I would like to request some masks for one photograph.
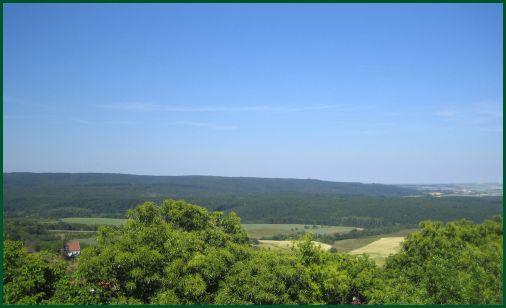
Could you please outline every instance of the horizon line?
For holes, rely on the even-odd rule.
[[[98,174],[121,175],[156,177],[211,177],[234,178],[245,178],[268,179],[293,180],[309,180],[326,182],[345,183],[374,184],[398,186],[399,185],[454,185],[477,184],[498,184],[503,185],[503,182],[495,181],[460,182],[415,182],[403,183],[399,182],[393,183],[349,181],[345,181],[311,178],[278,177],[245,176],[234,176],[212,175],[199,174],[167,175],[144,174],[113,172],[43,172],[21,171],[3,171],[3,174],[29,173],[30,174]]]

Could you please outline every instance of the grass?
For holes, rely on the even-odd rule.
[[[329,226],[317,225],[317,228],[313,228],[313,225],[295,224],[243,224],[243,226],[246,230],[251,238],[259,239],[263,237],[267,237],[276,235],[280,234],[287,235],[303,231],[307,233],[322,234],[347,233],[354,229],[359,229],[361,228],[338,226]]]
[[[96,245],[96,241],[95,237],[90,237],[92,238],[76,238],[68,240],[68,242],[79,242],[82,247],[82,248],[88,246],[92,246]]]
[[[259,240],[259,244],[256,246],[263,248],[270,248],[274,250],[290,250],[292,247],[294,242],[293,241],[283,240]],[[333,247],[330,245],[314,241],[312,241],[316,246],[320,246],[322,250],[327,251],[331,249]]]
[[[74,223],[92,225],[123,225],[126,221],[126,219],[108,218],[101,218],[79,217],[69,217],[71,218],[66,218],[60,219],[64,222],[69,223]]]
[[[386,234],[376,235],[353,239],[340,240],[333,243],[333,247],[335,247],[339,253],[347,253],[360,248],[380,239],[386,237],[404,237],[411,233],[412,233],[419,229],[403,229],[397,232]]]
[[[371,236],[362,238],[342,240],[334,242],[333,247],[335,247],[339,253],[361,254],[366,253],[375,261],[378,266],[383,266],[388,256],[389,255],[397,252],[403,239],[409,234],[419,230],[417,229],[403,229],[394,233]]]
[[[379,266],[383,266],[385,262],[387,257],[399,251],[401,244],[405,237],[385,237],[377,240],[367,245],[349,252],[351,255],[365,254],[369,255]]]
[[[307,233],[322,234],[347,233],[354,229],[359,229],[361,228],[338,226],[330,226],[318,225],[313,229],[313,225],[297,224],[242,224],[251,238],[259,239],[263,237],[267,237],[280,234],[287,235],[303,231]],[[70,217],[61,219],[63,222],[84,224],[91,225],[123,225],[127,219],[107,218],[79,217]]]

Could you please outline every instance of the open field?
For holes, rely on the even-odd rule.
[[[338,253],[360,254],[367,253],[379,266],[383,266],[388,256],[397,252],[403,239],[409,234],[417,231],[419,229],[403,229],[394,233],[370,236],[361,238],[341,240],[334,242],[333,247],[336,247]]]
[[[243,224],[243,226],[246,230],[251,238],[255,238],[258,239],[264,237],[272,236],[280,234],[287,235],[303,231],[307,233],[322,234],[347,233],[354,229],[360,230],[361,228],[338,226],[331,226],[317,225],[315,229],[313,225],[297,224]]]
[[[314,225],[296,224],[243,224],[243,226],[246,230],[251,238],[255,238],[258,239],[263,237],[276,235],[279,234],[287,235],[303,231],[307,233],[322,234],[347,233],[354,229],[362,230],[361,228],[338,226],[330,226],[318,225],[314,227]],[[79,217],[70,217],[61,219],[63,222],[84,224],[91,225],[121,225],[125,223],[127,219],[107,218]]]
[[[354,255],[363,254],[367,254],[380,266],[384,265],[386,258],[390,255],[394,254],[399,251],[401,243],[404,239],[404,237],[384,237],[369,244],[360,248],[354,250],[348,253]]]
[[[79,238],[69,239],[68,241],[74,242],[75,241],[80,243],[82,247],[83,246],[92,246],[96,245],[96,241],[95,237],[90,237],[92,238]]]
[[[411,233],[415,232],[419,229],[411,228],[413,229],[403,229],[397,232],[385,234],[369,236],[360,238],[341,240],[335,241],[332,246],[335,247],[339,253],[347,253],[365,246],[373,242],[385,237],[404,237]]]
[[[275,250],[290,250],[292,247],[294,243],[293,241],[283,240],[259,240],[259,245],[257,246],[264,248],[272,248]],[[315,245],[320,246],[322,250],[327,251],[331,249],[333,247],[330,245],[314,241],[312,241]]]
[[[350,254],[374,254],[387,256],[398,251],[400,244],[404,239],[404,237],[385,237],[371,243],[358,249],[351,251]]]
[[[125,223],[126,219],[107,218],[77,217],[70,217],[68,218],[62,218],[61,221],[68,223],[74,223],[92,225],[121,225]]]

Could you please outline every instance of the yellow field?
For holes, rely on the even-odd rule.
[[[259,247],[270,248],[272,248],[282,250],[288,250],[292,248],[294,242],[293,241],[285,240],[259,240]],[[333,246],[324,243],[313,241],[312,241],[316,246],[320,246],[322,250],[326,251],[330,250]]]
[[[360,248],[350,251],[349,253],[354,255],[361,254],[367,254],[379,265],[383,265],[386,259],[389,255],[394,254],[399,251],[401,243],[404,239],[404,237],[384,237],[369,244]]]

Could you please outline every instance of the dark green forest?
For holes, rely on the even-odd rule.
[[[392,185],[332,182],[313,180],[211,177],[203,176],[162,177],[113,174],[72,174],[4,173],[4,214],[8,220],[12,217],[53,218],[76,217],[110,217],[123,218],[126,211],[147,200],[157,202],[167,199],[183,199],[202,206],[212,211],[236,212],[245,223],[295,223],[350,226],[372,228],[395,226],[415,226],[421,221],[427,219],[446,221],[464,218],[478,222],[497,214],[502,214],[502,197],[451,197],[437,198],[425,195],[414,189],[397,187]]]
[[[313,244],[310,236],[306,236],[287,254],[252,247],[236,213],[211,212],[204,208],[181,201],[166,200],[159,204],[148,202],[128,211],[126,226],[100,226],[96,246],[83,249],[81,255],[71,262],[49,252],[28,253],[20,241],[4,241],[4,272],[3,281],[4,303],[15,304],[229,304],[350,304],[355,296],[361,303],[376,304],[499,304],[503,302],[503,239],[502,216],[496,216],[479,224],[463,219],[446,223],[435,221],[420,222],[420,231],[410,234],[403,243],[400,252],[388,258],[384,268],[377,267],[368,257],[324,252]]]

